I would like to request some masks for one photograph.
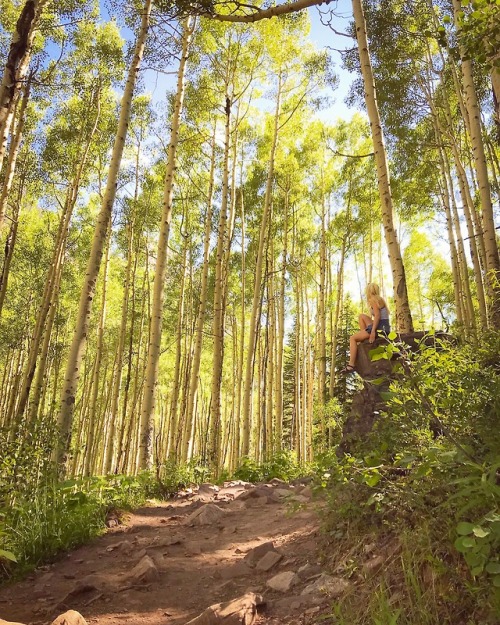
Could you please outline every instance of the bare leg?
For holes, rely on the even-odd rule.
[[[349,366],[354,367],[356,359],[358,346],[358,342],[361,342],[367,339],[370,335],[366,330],[362,329],[350,337],[350,351]]]
[[[373,323],[373,321],[371,317],[365,314],[360,314],[358,319],[360,330],[365,330],[367,326]]]

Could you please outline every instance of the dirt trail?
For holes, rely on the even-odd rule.
[[[79,611],[88,622],[99,624],[183,625],[213,604],[234,599],[248,592],[260,593],[266,601],[255,622],[261,625],[284,623],[310,624],[329,606],[325,595],[301,595],[302,590],[322,573],[317,563],[318,530],[319,523],[309,486],[303,484],[287,485],[276,480],[270,484],[257,486],[236,482],[228,483],[216,493],[214,486],[203,485],[198,493],[182,493],[174,501],[144,507],[129,516],[125,524],[112,528],[103,536],[67,554],[52,565],[41,568],[22,582],[0,589],[0,619],[28,624],[50,623],[55,616],[70,609]],[[296,573],[290,588],[275,591],[266,584],[272,577],[285,572]],[[266,571],[269,561],[261,562],[262,554],[251,549],[270,541],[275,545],[271,560],[280,560]]]

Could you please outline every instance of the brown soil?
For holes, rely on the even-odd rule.
[[[292,504],[290,500],[301,490],[300,486],[290,488],[290,498],[283,493],[284,484],[267,485],[270,498],[262,496],[263,485],[258,489],[260,497],[247,497],[252,487],[240,485],[222,489],[213,497],[186,493],[169,502],[151,504],[130,515],[123,524],[109,529],[106,534],[67,554],[51,565],[42,567],[23,581],[0,589],[0,618],[28,624],[50,623],[55,616],[69,609],[78,610],[90,624],[109,625],[117,623],[135,625],[183,625],[213,604],[233,599],[251,591],[262,594],[266,603],[255,622],[260,625],[274,625],[281,623],[304,625],[315,622],[321,612],[328,612],[328,602],[319,605],[300,605],[296,599],[307,582],[303,580],[285,594],[266,587],[266,581],[282,571],[297,571],[304,563],[317,564],[318,533],[319,523],[315,504],[310,501]],[[284,558],[271,571],[263,572],[256,569],[243,570],[242,560],[249,550],[270,540]],[[227,512],[221,520],[204,526],[185,525],[186,516],[209,502],[214,503]],[[151,582],[131,584],[127,577],[133,568],[147,553],[159,569],[159,577]]]

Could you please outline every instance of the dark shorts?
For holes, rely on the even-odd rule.
[[[377,333],[388,334],[390,333],[390,323],[388,319],[381,319],[378,324],[377,331]],[[371,324],[366,327],[366,332],[370,334],[372,329],[372,324]]]

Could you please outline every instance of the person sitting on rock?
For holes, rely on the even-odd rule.
[[[389,310],[385,301],[380,294],[380,287],[374,283],[369,283],[366,288],[366,297],[371,310],[371,316],[364,314],[359,315],[359,322],[360,330],[350,337],[350,352],[349,363],[339,373],[346,374],[354,372],[358,347],[358,343],[368,339],[370,343],[374,342],[378,333],[382,333],[386,335],[390,333]]]

